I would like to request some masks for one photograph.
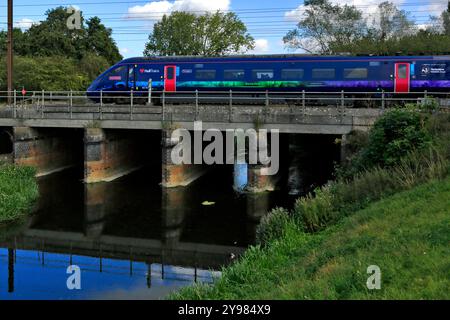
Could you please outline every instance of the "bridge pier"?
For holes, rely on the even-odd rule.
[[[12,156],[14,164],[20,165],[31,166],[37,168],[37,176],[43,176],[63,170],[75,165],[76,159],[75,137],[68,132],[63,130],[25,127],[13,127],[13,152]]]
[[[142,167],[143,163],[142,157],[138,157],[140,145],[140,139],[131,135],[127,131],[111,130],[107,130],[99,128],[87,128],[85,131],[85,136],[84,140],[85,144],[84,179],[86,183],[110,182],[128,174]]]
[[[165,129],[162,133],[162,187],[167,188],[183,187],[187,186],[205,174],[205,169],[202,165],[188,164],[175,164],[172,159],[172,152],[179,143],[183,143],[180,137],[173,137],[173,130],[169,129]]]

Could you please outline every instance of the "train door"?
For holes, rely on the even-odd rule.
[[[406,93],[410,92],[410,72],[411,72],[409,63],[396,63],[395,66],[395,92],[398,93]]]
[[[176,79],[177,75],[176,70],[176,66],[165,66],[164,71],[164,90],[168,92],[175,92],[176,90]]]

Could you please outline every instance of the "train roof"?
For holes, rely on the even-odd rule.
[[[233,55],[218,57],[196,56],[161,56],[139,57],[129,58],[122,61],[121,63],[138,63],[155,61],[193,61],[199,61],[243,60],[250,60],[257,59],[255,60],[280,59],[297,59],[301,60],[320,59],[330,59],[345,60],[349,59],[356,60],[366,60],[369,58],[374,60],[399,59],[404,59],[411,60],[418,59],[441,60],[450,60],[450,55],[430,55],[426,56],[422,55],[411,56],[407,55],[386,56],[364,55],[358,55],[354,56],[345,54],[339,55],[323,55],[301,54],[272,54],[268,55]]]

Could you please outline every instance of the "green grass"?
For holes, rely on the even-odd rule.
[[[35,177],[35,169],[28,167],[20,167],[12,165],[0,165],[0,224],[14,221],[27,214],[28,214],[38,196],[38,189]]]
[[[169,297],[173,299],[450,299],[450,212],[450,178],[445,179],[421,185],[411,190],[395,194],[372,204],[342,219],[334,225],[318,233],[304,233],[294,221],[287,222],[282,236],[269,242],[265,247],[251,247],[237,263],[223,270],[223,275],[213,286],[197,285],[185,288]],[[381,267],[382,277],[381,290],[367,290],[366,283],[368,276],[367,269],[371,264]]]

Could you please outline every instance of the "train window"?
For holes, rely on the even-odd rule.
[[[253,78],[259,80],[270,80],[274,78],[274,71],[272,70],[266,69],[268,70],[253,70]]]
[[[126,80],[127,67],[125,66],[121,66],[111,71],[107,74],[107,80],[112,81],[122,81]]]
[[[196,79],[201,80],[212,80],[216,78],[216,70],[196,70]]]
[[[282,69],[281,74],[281,78],[284,80],[291,80],[302,79],[304,75],[304,69]]]
[[[170,67],[168,68],[167,69],[167,78],[168,80],[172,80],[174,79],[175,67]]]
[[[407,65],[405,64],[400,64],[398,67],[398,78],[401,79],[406,79],[407,77]]]
[[[312,72],[312,77],[315,79],[321,78],[322,79],[331,79],[335,78],[335,69],[333,68],[329,68],[331,69],[313,69]]]
[[[350,68],[348,69],[344,69],[344,78],[347,79],[366,79],[368,76],[368,69],[366,68]]]
[[[227,80],[243,80],[245,76],[245,71],[243,70],[224,70],[224,79]]]

